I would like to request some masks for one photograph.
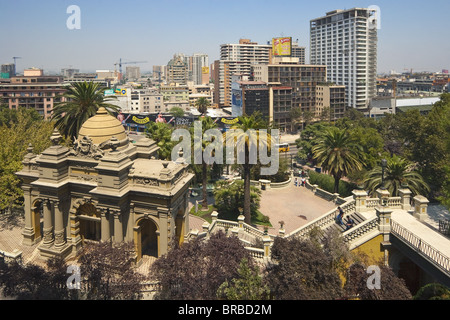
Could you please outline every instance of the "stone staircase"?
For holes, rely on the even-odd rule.
[[[360,224],[366,220],[362,215],[357,212],[354,212],[349,215],[346,215],[343,219],[344,225],[341,225],[336,222],[335,221],[332,225],[325,229],[327,231],[331,228],[337,229],[338,230],[343,233],[345,232],[347,228],[346,224],[349,218],[353,219],[354,223],[352,229],[357,227]]]

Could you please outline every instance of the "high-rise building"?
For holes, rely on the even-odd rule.
[[[141,76],[140,69],[140,67],[136,66],[127,66],[126,69],[126,76],[127,80],[134,81],[138,80]]]
[[[192,80],[195,85],[200,85],[209,83],[209,59],[207,54],[196,53],[189,57],[189,67],[191,71],[192,76]]]
[[[215,64],[214,69],[215,99],[215,103],[222,107],[231,107],[231,85],[232,83],[231,76],[238,74],[250,77],[251,75],[252,65],[269,64],[272,56],[271,51],[271,45],[260,45],[257,43],[252,42],[248,39],[240,39],[239,44],[225,44],[221,45],[220,60]]]
[[[160,84],[165,82],[166,81],[167,67],[168,66],[161,66],[155,65],[153,66],[152,79],[154,83],[156,83]]]
[[[316,112],[319,117],[323,120],[335,121],[335,120],[343,117],[346,110],[346,103],[345,86],[342,85],[340,86],[332,84],[319,84],[316,88]]]
[[[375,9],[355,8],[347,10],[337,10],[329,12],[324,16],[310,21],[310,63],[316,65],[327,65],[327,81],[346,86],[347,106],[359,109],[366,109],[371,98],[376,96],[377,50],[377,25]]]
[[[275,64],[263,65],[256,65],[252,66],[255,81],[262,81],[267,83],[273,90],[273,95],[279,95],[276,99],[272,101],[270,121],[274,121],[279,125],[280,129],[289,130],[292,125],[292,117],[290,112],[292,108],[299,108],[302,114],[308,113],[317,118],[319,115],[316,106],[316,87],[320,84],[326,82],[326,66],[316,65],[301,65],[298,58],[286,57],[274,59]],[[281,103],[273,105],[277,101]],[[287,103],[286,99],[291,99]]]
[[[80,73],[80,70],[78,69],[68,68],[65,68],[61,69],[61,74],[65,79],[69,78],[69,79],[74,77],[75,75]]]
[[[15,64],[2,64],[1,67],[1,73],[3,78],[11,78],[15,76],[16,75]]]
[[[292,57],[297,58],[299,58],[299,64],[306,64],[306,48],[298,45],[298,41],[292,43],[291,51],[292,53]]]
[[[10,83],[0,85],[0,95],[8,105],[10,109],[27,108],[34,109],[45,119],[49,119],[51,116],[53,108],[55,103],[63,101],[66,98],[60,97],[66,90],[67,85],[63,83],[63,78],[59,76],[45,76],[42,69],[33,68],[24,70],[24,76],[16,76],[12,77]]]
[[[181,85],[185,85],[189,79],[189,72],[188,63],[186,57],[182,54],[175,54],[172,60],[171,59],[167,65],[167,75],[166,75],[168,83],[176,83]]]

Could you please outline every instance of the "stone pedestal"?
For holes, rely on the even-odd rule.
[[[399,189],[399,195],[401,198],[401,205],[403,210],[409,211],[411,208],[411,197],[412,193],[409,189],[405,188],[401,188],[403,189]]]
[[[380,199],[380,205],[383,206],[387,206],[388,200],[390,196],[389,190],[380,188],[376,190],[377,197]]]
[[[353,190],[352,192],[354,200],[355,200],[355,211],[358,212],[364,212],[367,210],[366,203],[368,195],[368,193],[364,190]]]
[[[423,196],[419,195],[415,197],[414,198],[414,212],[413,216],[420,220],[421,221],[423,221],[428,218],[427,208],[429,202],[427,198]]]

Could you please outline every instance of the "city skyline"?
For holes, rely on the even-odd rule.
[[[0,28],[8,31],[3,34],[4,45],[0,49],[0,63],[13,63],[13,56],[21,57],[17,62],[17,72],[22,72],[24,68],[37,67],[47,72],[58,72],[63,68],[73,67],[85,72],[106,69],[113,70],[121,57],[123,61],[148,61],[138,65],[142,72],[152,71],[152,65],[166,65],[176,52],[192,56],[195,52],[208,54],[210,64],[220,58],[220,44],[237,43],[243,37],[263,45],[276,36],[290,36],[306,49],[307,63],[309,63],[310,35],[310,20],[323,16],[330,11],[375,5],[381,9],[381,28],[378,32],[378,73],[385,73],[394,70],[398,72],[412,69],[416,71],[439,71],[449,68],[447,53],[450,49],[450,45],[442,40],[448,27],[446,17],[450,4],[447,0],[435,0],[432,5],[425,6],[419,1],[323,1],[313,3],[301,0],[278,3],[266,1],[187,1],[131,1],[124,3],[113,1],[47,1],[33,2],[20,0],[3,3],[0,15]],[[81,11],[81,30],[68,30],[66,23],[71,14],[66,12],[69,5],[77,5]]]

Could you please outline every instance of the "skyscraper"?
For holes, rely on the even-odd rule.
[[[186,84],[189,79],[189,75],[188,62],[186,58],[183,54],[175,54],[173,59],[171,59],[167,65],[167,83],[177,83],[181,85]]]
[[[220,59],[215,65],[215,72],[216,76],[214,80],[215,82],[215,102],[221,106],[231,106],[231,76],[234,75],[251,76],[252,65],[269,64],[271,60],[271,45],[260,45],[257,43],[252,42],[248,39],[240,39],[238,44],[221,44]]]
[[[134,66],[127,66],[126,69],[126,78],[131,81],[133,81],[138,80],[141,76],[140,71],[140,67]]]
[[[5,78],[10,78],[15,76],[16,75],[15,64],[2,64],[1,67],[1,72]]]
[[[189,62],[190,60],[189,66],[192,70],[192,81],[193,81],[195,85],[199,85],[206,84],[209,82],[209,77],[210,76],[206,77],[202,75],[207,74],[209,75],[209,62],[208,55],[199,53],[196,53],[192,55],[194,56],[189,57]]]
[[[363,110],[367,108],[371,98],[376,96],[377,50],[377,17],[375,9],[359,8],[355,8],[347,10],[337,10],[329,12],[324,16],[310,21],[310,63],[314,65],[327,65],[327,81],[340,85],[346,85],[347,106]]]

